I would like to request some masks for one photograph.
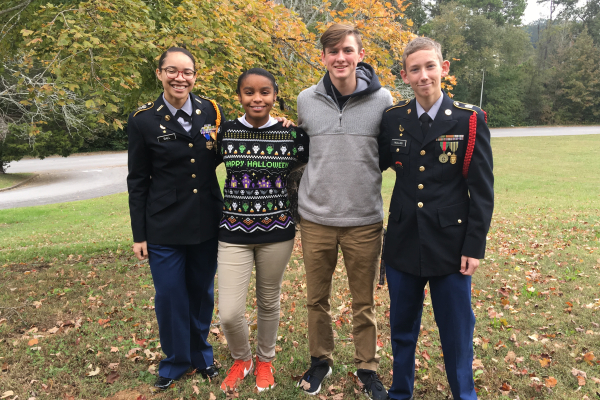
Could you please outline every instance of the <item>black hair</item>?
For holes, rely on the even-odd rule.
[[[163,52],[158,62],[158,69],[162,68],[163,65],[168,53],[180,52],[184,54],[190,58],[193,64],[193,68],[195,69],[195,59],[193,55],[186,49],[184,45],[181,46],[183,47],[172,47],[168,48],[165,52]]]
[[[252,68],[247,70],[240,75],[238,79],[237,84],[236,92],[239,96],[241,88],[241,84],[248,75],[257,75],[265,77],[270,80],[272,84],[276,94],[278,94],[278,85],[276,81],[274,76],[268,71],[262,68]]]

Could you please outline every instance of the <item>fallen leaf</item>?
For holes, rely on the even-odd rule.
[[[30,347],[35,345],[39,343],[39,340],[34,338],[34,339],[29,340],[28,343],[28,344]]]
[[[108,368],[112,370],[116,370],[118,368],[119,364],[120,363],[109,363],[108,366]]]
[[[550,366],[551,360],[547,358],[542,358],[538,360],[540,362],[541,366],[541,367],[546,368]]]
[[[572,368],[572,372],[571,370],[572,375],[578,377],[576,376],[580,376],[586,378],[587,378],[586,372]]]
[[[90,376],[89,377],[98,375],[100,373],[100,369],[99,367],[95,367],[97,368],[93,371],[90,371],[86,373],[86,376]]]
[[[112,347],[111,345],[111,349],[110,351],[111,353],[118,352],[119,350],[119,348],[117,347]]]
[[[507,382],[503,383],[499,390],[500,390],[503,395],[508,395],[512,389],[512,388]]]
[[[0,399],[4,399],[6,398],[14,395],[14,392],[11,390],[7,391],[6,391],[2,394],[2,398],[1,396]]]
[[[554,377],[550,377],[545,379],[545,383],[547,387],[552,388],[556,386],[557,385],[557,381]]]
[[[114,372],[109,373],[106,380],[108,384],[111,384],[115,382],[119,377],[120,376],[117,372],[113,371]]]
[[[213,392],[210,392],[209,395],[209,400],[215,400],[217,399]]]
[[[199,394],[199,389],[196,385],[192,385],[192,388],[195,394]]]
[[[507,354],[508,355],[504,358],[505,362],[510,363],[514,362],[516,359],[516,355],[513,351],[509,351]]]
[[[578,385],[580,386],[584,386],[586,383],[586,382],[585,378],[581,376],[577,376]]]

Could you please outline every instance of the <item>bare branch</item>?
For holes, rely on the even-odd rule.
[[[0,16],[4,14],[18,9],[25,8],[33,1],[31,0],[27,0],[23,2],[22,3],[8,9],[0,11]]]

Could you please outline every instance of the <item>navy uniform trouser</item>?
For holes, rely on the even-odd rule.
[[[389,392],[390,398],[397,400],[410,400],[413,393],[415,370],[415,352],[420,328],[424,297],[424,286],[429,283],[435,319],[439,329],[446,371],[453,398],[457,400],[476,400],[472,368],[473,354],[473,335],[475,320],[471,305],[471,277],[458,273],[436,277],[423,278],[399,271],[386,265],[386,273],[390,297],[390,319],[393,359],[393,382]]]
[[[183,375],[190,367],[203,369],[213,364],[213,348],[207,341],[214,307],[214,278],[217,266],[217,237],[199,244],[193,245],[173,245],[165,246],[148,243],[149,262],[156,292],[155,299],[155,310],[158,322],[161,346],[166,356],[160,363],[159,375],[166,378],[176,379]]]

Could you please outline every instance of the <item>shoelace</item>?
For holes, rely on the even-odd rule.
[[[326,361],[322,361],[318,363],[317,363],[309,368],[306,374],[307,376],[307,380],[311,380],[310,379],[314,374],[317,368],[324,366],[324,365],[328,363]]]
[[[262,373],[271,373],[272,371],[272,367],[271,363],[267,362],[257,362],[256,365],[256,375],[258,375]]]
[[[383,385],[379,379],[376,372],[373,372],[375,371],[367,373],[369,374],[366,380],[367,381],[361,382],[363,383],[365,387],[369,387],[373,384],[375,384],[378,390],[382,390],[383,389]]]
[[[230,381],[234,379],[238,379],[241,374],[242,378],[244,374],[245,364],[244,362],[237,363],[236,361],[228,371],[227,376],[224,381]]]

